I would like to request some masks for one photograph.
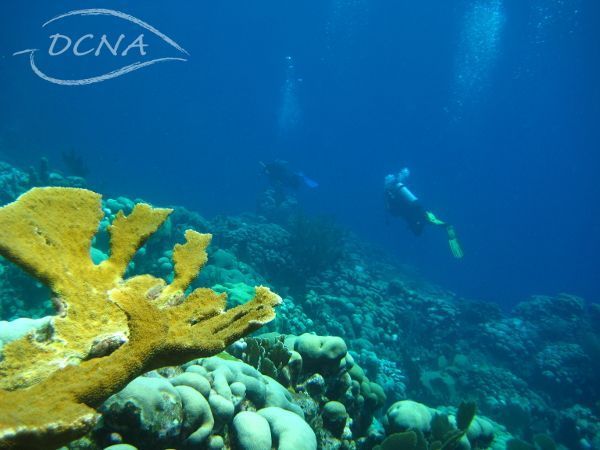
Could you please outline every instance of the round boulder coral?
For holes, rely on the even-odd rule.
[[[432,416],[431,410],[426,406],[420,403],[409,400],[403,400],[395,403],[389,408],[383,419],[383,423],[388,433],[402,432],[409,430],[418,430],[422,432],[430,432]]]

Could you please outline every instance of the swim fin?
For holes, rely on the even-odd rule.
[[[426,211],[427,220],[431,223],[435,225],[446,225],[446,223],[437,218],[431,211]]]
[[[310,188],[315,188],[319,186],[318,182],[315,181],[305,175],[301,172],[297,173],[297,174],[302,180],[305,185]]]
[[[451,251],[454,257],[458,259],[462,258],[464,255],[463,251],[459,243],[453,226],[449,225],[447,227],[448,241]]]

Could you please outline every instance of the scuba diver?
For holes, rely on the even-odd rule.
[[[408,168],[404,168],[396,175],[390,174],[385,177],[384,182],[385,200],[386,208],[391,215],[395,217],[402,217],[407,223],[412,232],[417,236],[421,235],[426,224],[430,224],[444,227],[447,233],[450,250],[455,258],[463,258],[463,252],[459,243],[453,226],[442,221],[435,217],[433,213],[425,209],[419,200],[408,188],[405,183],[410,174]]]
[[[277,159],[269,163],[260,162],[272,188],[277,191],[292,190],[297,190],[303,186],[314,188],[318,187],[318,183],[304,175],[302,172],[296,172],[291,169],[287,161]]]
[[[262,192],[257,199],[257,209],[260,214],[270,220],[277,223],[287,223],[297,213],[298,207],[297,191],[304,186],[312,189],[318,187],[318,183],[304,175],[303,173],[292,170],[288,162],[283,160],[278,159],[268,163],[259,162],[270,186]]]

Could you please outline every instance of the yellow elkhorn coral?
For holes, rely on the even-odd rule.
[[[61,315],[53,317],[51,328],[42,335],[32,333],[3,347],[0,365],[0,448],[55,448],[84,434],[92,428],[99,416],[95,410],[103,401],[142,373],[163,366],[180,364],[194,358],[213,355],[220,352],[229,344],[275,318],[274,308],[282,299],[265,287],[257,286],[254,299],[225,312],[226,296],[202,287],[185,296],[186,290],[207,260],[206,249],[212,236],[187,230],[185,243],[176,245],[173,251],[175,276],[171,285],[148,274],[123,280],[128,263],[145,240],[157,230],[171,211],[139,203],[127,217],[119,212],[109,229],[111,241],[110,258],[97,265],[90,258],[91,241],[103,215],[100,195],[87,190],[67,188],[34,188],[0,210],[0,254],[17,264],[50,287],[63,307]]]

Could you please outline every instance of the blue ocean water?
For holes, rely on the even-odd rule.
[[[46,155],[52,165],[60,166],[62,152],[74,150],[90,169],[89,185],[101,193],[143,198],[157,205],[180,204],[207,215],[253,210],[266,181],[258,162],[282,158],[318,182],[320,187],[299,192],[301,204],[309,213],[330,215],[368,241],[380,245],[433,281],[466,297],[491,300],[508,307],[531,294],[569,292],[597,302],[600,297],[597,269],[600,228],[597,175],[599,164],[599,3],[593,0],[476,0],[449,2],[406,2],[358,0],[233,2],[159,2],[105,1],[101,6],[129,13],[153,25],[188,51],[187,62],[162,63],[104,82],[83,86],[60,86],[40,79],[31,70],[26,56],[11,56],[22,49],[48,46],[50,29],[39,26],[53,16],[78,8],[98,8],[97,2],[86,1],[5,1],[0,6],[0,123],[1,159],[27,167]],[[440,230],[429,229],[417,239],[400,220],[387,220],[383,200],[383,177],[406,166],[411,170],[410,186],[429,209],[455,226],[466,253],[462,260],[453,259]],[[104,16],[65,20],[60,31],[74,37],[105,32],[114,37],[124,30],[129,39],[138,33],[134,27]],[[113,62],[108,54],[97,57],[45,58],[48,69],[67,78],[105,72]],[[162,57],[173,50],[154,38],[147,51]]]

